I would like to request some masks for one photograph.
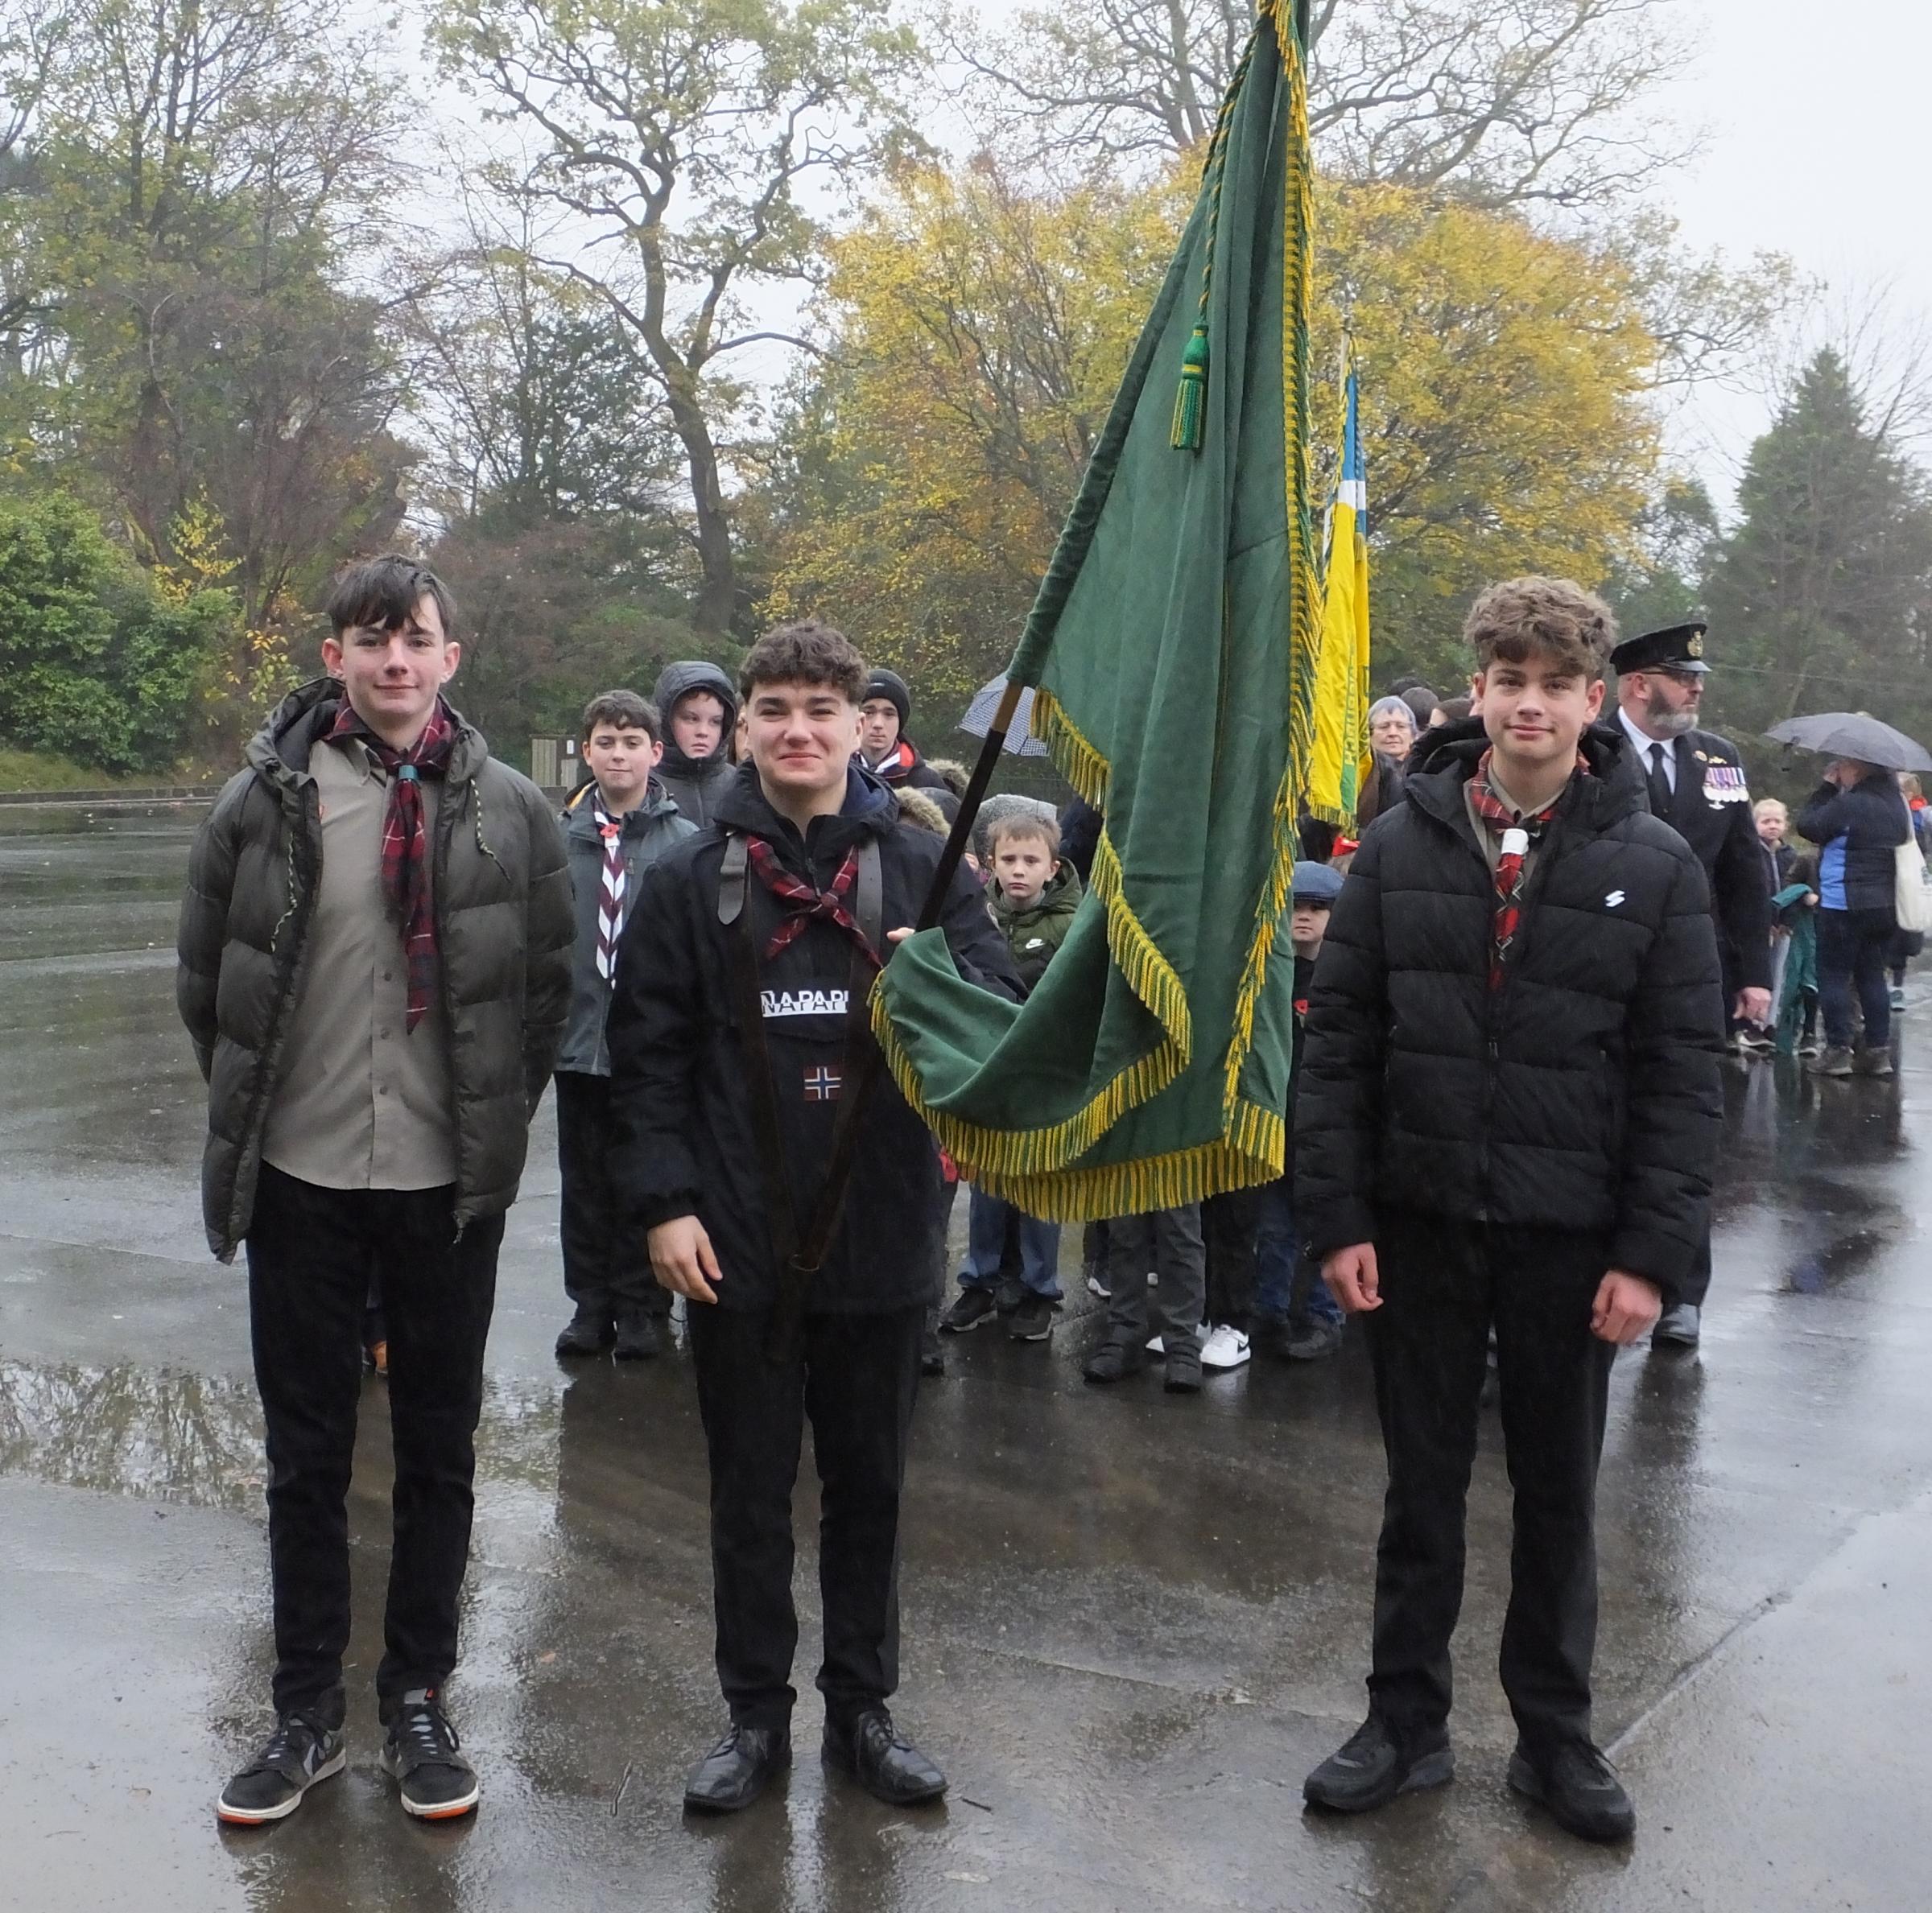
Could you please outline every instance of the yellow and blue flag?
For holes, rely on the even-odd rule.
[[[1354,827],[1360,793],[1370,763],[1367,725],[1370,643],[1365,462],[1360,427],[1359,380],[1352,345],[1344,356],[1343,443],[1328,509],[1322,624],[1311,689],[1312,744],[1307,757],[1303,805],[1311,816],[1346,831]]]

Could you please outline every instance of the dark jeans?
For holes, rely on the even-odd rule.
[[[609,1174],[609,1078],[586,1073],[560,1072],[555,1076],[561,1193],[560,1229],[566,1293],[579,1309],[611,1317],[621,1307],[665,1317],[669,1313],[670,1293],[658,1284],[651,1270],[644,1231],[627,1224]]]
[[[1218,1195],[1201,1203],[1201,1218],[1205,1252],[1205,1321],[1214,1325],[1226,1325],[1245,1334],[1255,1305],[1258,1230],[1263,1189],[1249,1188]]]
[[[765,1356],[766,1313],[693,1304],[688,1311],[691,1353],[708,1457],[717,1670],[733,1721],[759,1727],[785,1725],[796,1697],[790,1680],[799,1629],[792,1597],[792,1499],[805,1421],[809,1417],[820,1488],[819,1575],[824,1620],[824,1659],[817,1679],[829,1718],[843,1721],[889,1698],[898,1685],[898,1565],[899,1510],[924,1313],[922,1305],[881,1314],[807,1315],[799,1361],[777,1368]]]
[[[382,1295],[389,1345],[389,1399],[394,1460],[392,1554],[378,1694],[386,1701],[416,1687],[441,1685],[456,1661],[459,1596],[468,1555],[473,1509],[474,1434],[480,1413],[483,1357],[493,1308],[502,1216],[474,1222],[457,1238],[452,1227],[453,1189],[337,1191],[303,1182],[263,1164],[246,1245],[254,1365],[266,1429],[269,1529],[277,1662],[272,1692],[279,1712],[326,1701],[340,1688],[351,1618],[347,1505],[361,1374],[360,1336],[372,1264]]]
[[[1838,911],[1821,907],[1815,912],[1818,987],[1827,1045],[1849,1049],[1852,1044],[1852,1005],[1855,988],[1864,1020],[1864,1040],[1866,1048],[1876,1049],[1889,1046],[1890,1014],[1886,964],[1897,923],[1893,911],[1882,908]]]
[[[1522,1739],[1538,1750],[1590,1734],[1591,1672],[1598,1611],[1593,1501],[1614,1348],[1590,1333],[1591,1302],[1607,1268],[1607,1244],[1592,1235],[1458,1222],[1407,1211],[1382,1211],[1375,1233],[1383,1305],[1365,1316],[1389,1477],[1377,1557],[1371,1701],[1381,1716],[1399,1727],[1443,1722],[1451,1703],[1451,1644],[1463,1592],[1465,1497],[1476,1447],[1489,1330],[1494,1325],[1505,1457],[1514,1495],[1510,1597],[1501,1642],[1500,1674]]]
[[[1341,1324],[1343,1313],[1317,1271],[1306,1263],[1293,1217],[1291,1173],[1267,1185],[1261,1190],[1257,1242],[1257,1274],[1255,1313],[1272,1321]]]

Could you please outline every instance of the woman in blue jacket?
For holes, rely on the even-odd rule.
[[[1796,819],[1798,833],[1821,846],[1817,922],[1818,986],[1827,1045],[1816,1067],[1826,1075],[1892,1074],[1886,956],[1896,928],[1896,849],[1913,835],[1904,799],[1890,771],[1857,760],[1839,759],[1827,766],[1824,781]],[[1851,1007],[1855,987],[1864,1020],[1863,1044],[1854,1055]]]

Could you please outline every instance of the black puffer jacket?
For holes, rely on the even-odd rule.
[[[247,748],[247,767],[228,782],[196,836],[179,926],[177,1000],[209,1090],[208,1133],[202,1173],[203,1214],[211,1248],[230,1260],[250,1222],[262,1136],[290,1008],[304,959],[321,864],[322,829],[309,754],[336,719],[341,686],[323,678],[290,694]],[[559,823],[537,786],[490,757],[483,736],[458,716],[431,848],[441,989],[451,1043],[457,1166],[456,1225],[500,1212],[514,1202],[526,1157],[528,1123],[547,1081],[564,1025],[571,988],[572,901]]]
[[[730,748],[740,703],[737,689],[723,668],[704,661],[679,661],[664,667],[654,689],[652,701],[660,714],[665,748],[656,774],[684,817],[700,828],[709,823],[716,802],[733,780],[737,767],[731,761]],[[696,691],[710,692],[725,706],[720,743],[712,756],[698,761],[687,757],[675,742],[671,727],[672,713],[679,699]]]
[[[774,813],[748,764],[724,796],[714,825],[649,868],[622,938],[609,1025],[613,1138],[613,1177],[640,1228],[693,1213],[701,1218],[722,1269],[718,1306],[749,1311],[770,1306],[776,1287],[765,1185],[752,1124],[749,1066],[731,983],[730,931],[717,920],[726,826],[765,837],[786,865],[824,888],[854,844],[874,838],[880,846],[883,928],[914,924],[943,845],[938,837],[903,823],[891,792],[865,770],[851,769],[844,813],[815,820],[807,838]],[[842,1224],[807,1300],[815,1313],[875,1313],[925,1301],[939,1253],[940,1166],[931,1136],[888,1078],[882,1079],[865,1117]],[[840,1102],[826,1095],[833,1071],[848,1091],[857,1058],[847,1058],[846,992],[852,971],[853,943],[830,922],[815,919],[775,958],[760,962],[759,981],[785,1153],[800,1226],[823,1180]],[[1018,998],[1022,990],[976,878],[960,867],[942,920],[961,975]],[[777,904],[753,875],[748,880],[745,909],[760,951],[781,917]]]
[[[1487,983],[1495,901],[1492,874],[1467,814],[1463,787],[1487,746],[1480,719],[1448,727],[1406,779],[1406,802],[1380,817],[1364,837],[1331,918],[1315,971],[1295,1096],[1296,1216],[1318,1255],[1373,1237],[1378,1204],[1452,1218],[1604,1235],[1608,1264],[1655,1280],[1670,1299],[1691,1301],[1721,1125],[1719,969],[1704,874],[1684,840],[1646,812],[1643,784],[1617,731],[1592,726],[1584,745],[1594,775],[1574,780],[1534,860],[1517,950],[1500,992]]]
[[[1891,773],[1881,770],[1868,775],[1847,790],[1830,782],[1821,785],[1800,811],[1794,827],[1801,835],[1821,846],[1820,876],[1822,907],[1850,910],[1896,909],[1896,851],[1913,835],[1910,812]]]

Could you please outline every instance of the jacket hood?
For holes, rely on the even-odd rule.
[[[332,726],[344,697],[340,682],[326,676],[312,680],[290,692],[271,712],[245,749],[246,762],[267,781],[281,789],[308,775],[312,749]],[[456,732],[444,778],[448,784],[473,777],[489,754],[486,740],[452,706],[448,707]]]
[[[1573,782],[1561,814],[1567,823],[1596,834],[1634,811],[1648,809],[1645,786],[1621,728],[1598,722],[1587,727],[1579,745],[1591,775]],[[1467,819],[1462,789],[1490,746],[1480,716],[1472,716],[1435,729],[1424,736],[1406,763],[1405,798],[1445,823],[1459,828]]]
[[[848,766],[846,794],[843,807],[836,815],[815,818],[803,839],[795,826],[779,814],[766,798],[754,765],[749,761],[738,767],[734,778],[721,795],[714,814],[718,824],[765,839],[795,868],[832,855],[841,859],[848,850],[865,838],[882,836],[899,827],[900,814],[894,792],[878,777],[857,763]]]
[[[943,838],[948,834],[951,820],[940,804],[929,790],[903,784],[894,790],[894,798],[906,823]]]
[[[687,776],[695,772],[707,772],[721,761],[728,761],[727,752],[741,703],[737,689],[729,674],[718,665],[705,661],[687,660],[671,662],[661,673],[651,695],[663,726],[665,748],[660,769],[671,776]],[[718,749],[706,758],[691,760],[677,746],[670,728],[673,709],[679,699],[695,690],[704,690],[719,697],[725,707],[725,719]]]
[[[596,787],[594,778],[584,785],[565,802],[564,811],[566,836],[596,839],[599,834],[594,820],[596,806],[590,795]],[[655,773],[650,776],[643,800],[625,816],[625,827],[676,812],[677,806]]]

